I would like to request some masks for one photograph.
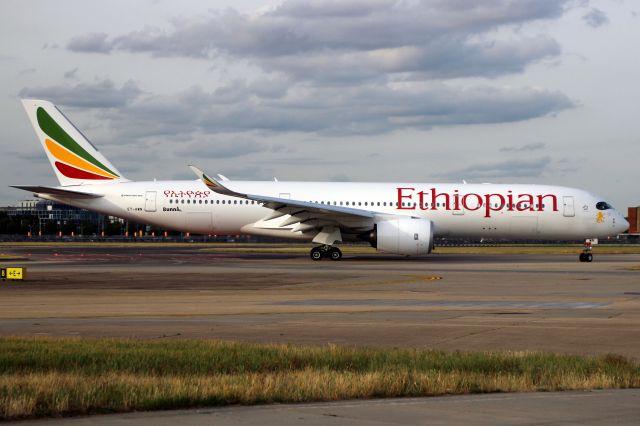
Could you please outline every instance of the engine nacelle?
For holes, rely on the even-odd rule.
[[[417,218],[405,217],[397,217],[377,221],[370,236],[371,245],[378,250],[382,252],[405,255],[425,255],[430,253],[433,247],[433,224],[430,220]]]

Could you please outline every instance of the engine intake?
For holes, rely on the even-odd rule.
[[[405,255],[424,255],[428,254],[432,251],[434,239],[433,236],[433,224],[430,220],[418,218],[401,217],[379,220],[374,226],[374,230],[370,233],[370,242],[373,247],[382,252]]]

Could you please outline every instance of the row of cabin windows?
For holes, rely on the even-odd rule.
[[[211,202],[207,199],[202,200],[202,199],[195,200],[187,199],[188,200],[182,199],[175,199],[177,200],[170,199],[168,203],[173,204],[214,204],[214,200],[211,200]],[[219,200],[215,200],[215,204],[245,204],[247,205],[252,204],[256,204],[257,202],[253,200],[239,200],[234,200]]]
[[[193,204],[205,204],[209,204],[209,199],[201,200],[203,199],[194,200],[186,199],[177,200],[170,199],[169,204]],[[232,204],[236,205],[240,204],[251,205],[258,203],[253,200],[222,200],[215,200],[215,204]],[[356,202],[330,201],[323,201],[317,202],[309,201],[318,204],[336,205],[356,206]],[[398,202],[375,202],[371,202],[370,206],[398,206]],[[425,208],[432,207],[445,207],[445,203],[425,203]],[[417,203],[403,202],[400,204],[404,207],[417,207]],[[492,205],[495,208],[503,208],[506,206],[496,203]],[[545,208],[545,204],[534,204],[535,208]],[[520,208],[529,208],[529,205],[525,203],[520,206]],[[510,204],[508,208],[516,208],[516,204]],[[357,206],[362,206],[363,202],[357,202]],[[364,202],[364,207],[365,206],[369,206],[369,202]],[[482,203],[477,206],[482,208],[483,204]],[[211,200],[211,204],[214,204],[214,200]]]

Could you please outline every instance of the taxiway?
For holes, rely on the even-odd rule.
[[[612,353],[640,359],[640,255],[598,255],[592,264],[579,263],[573,255],[525,255],[439,254],[417,259],[378,255],[346,255],[342,262],[311,262],[306,254],[278,253],[266,248],[258,253],[206,250],[188,245],[177,247],[103,246],[75,247],[62,244],[54,247],[3,247],[3,252],[25,257],[26,261],[5,261],[0,264],[28,267],[28,281],[0,283],[0,335],[123,337],[150,339],[200,338],[266,342],[416,347],[420,349],[546,351],[586,355]]]

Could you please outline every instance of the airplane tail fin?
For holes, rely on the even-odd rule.
[[[66,117],[55,105],[48,101],[31,99],[23,99],[22,102],[33,127],[47,155],[61,186],[106,183],[118,181],[128,181],[122,175],[88,140]]]

